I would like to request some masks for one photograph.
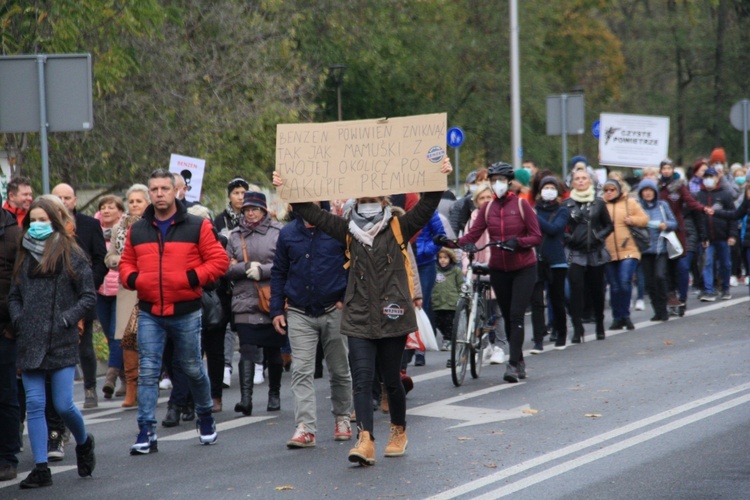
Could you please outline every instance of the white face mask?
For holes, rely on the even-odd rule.
[[[716,185],[716,179],[713,177],[704,177],[703,182],[704,186],[709,189],[713,189]]]
[[[506,193],[508,189],[508,181],[501,181],[497,180],[492,186],[494,192],[498,198],[502,198]]]
[[[474,193],[478,188],[479,187],[475,184],[470,184],[469,187],[469,192]]]
[[[383,211],[383,207],[381,203],[360,203],[357,207],[357,212],[364,217],[372,217],[379,214]]]
[[[554,188],[544,188],[541,192],[541,198],[546,201],[551,201],[557,198],[558,197],[558,193],[556,189]]]

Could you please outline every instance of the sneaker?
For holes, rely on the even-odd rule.
[[[634,309],[638,311],[646,310],[645,309],[645,304],[643,299],[637,299],[635,303]]]
[[[51,477],[51,470],[47,467],[41,468],[35,467],[31,472],[20,484],[20,489],[30,489],[49,486],[53,484]]]
[[[232,367],[230,366],[224,366],[224,371],[222,383],[223,388],[230,388],[231,384]]]
[[[9,481],[17,478],[17,468],[10,464],[0,464],[0,481]]]
[[[334,439],[336,441],[347,441],[351,439],[352,433],[350,421],[349,417],[345,416],[340,416],[336,418],[335,424]],[[313,437],[313,446],[314,444],[314,435]]]
[[[450,368],[452,367],[452,363],[451,359],[448,359],[446,362],[446,368]]]
[[[261,364],[257,364],[256,362],[255,366],[255,370],[254,379],[253,378],[254,385],[259,385],[264,383],[264,374],[263,365]]]
[[[75,449],[77,461],[77,469],[80,477],[90,477],[96,465],[95,452],[94,454],[95,446],[94,436],[89,433],[86,440],[83,444],[77,445]]]
[[[565,350],[566,348],[566,344],[559,344],[561,345],[555,344],[554,349],[557,350]]]
[[[525,361],[521,360],[519,363],[517,368],[518,370],[519,379],[526,379]]]
[[[208,445],[215,443],[217,441],[218,435],[215,424],[214,418],[209,414],[207,415],[203,415],[196,419],[196,426],[199,436],[199,441],[201,444]]]
[[[730,292],[728,291],[726,291],[721,293],[720,298],[722,300],[728,300],[732,299],[732,296]]]
[[[625,326],[625,321],[620,319],[614,319],[611,325],[609,326],[609,330],[620,330],[624,328]]]
[[[712,293],[706,292],[701,295],[700,300],[706,302],[715,302],[717,298],[717,293]]]
[[[489,363],[492,356],[497,348],[494,344],[491,344],[488,348],[484,349],[482,353],[483,359],[482,357],[483,363]],[[448,364],[447,367],[451,367]],[[450,358],[448,361],[450,362]]]
[[[159,383],[159,389],[166,390],[170,390],[173,388],[173,384],[171,382],[170,378],[166,377],[164,377]]]
[[[415,358],[414,366],[425,366],[426,362],[424,353],[416,353]]]
[[[63,439],[61,435],[56,431],[52,431],[49,433],[48,444],[48,461],[51,462],[62,461],[64,457],[64,450]]]
[[[296,448],[300,448],[313,447],[316,445],[315,438],[314,434],[306,432],[303,426],[301,424],[296,430],[292,438],[287,441],[287,447],[291,449]],[[351,430],[349,430],[350,436],[351,438]],[[338,430],[338,421],[336,429]]]
[[[739,285],[738,278],[735,276],[731,276],[730,279],[730,285],[731,287],[735,287]]]
[[[451,347],[451,344],[449,340],[445,339],[442,341],[441,351],[450,351]]]
[[[141,427],[135,444],[130,447],[130,454],[134,455],[154,453],[158,452],[158,446],[157,435],[150,431],[148,427],[145,426]]]
[[[530,351],[531,354],[540,354],[544,351],[543,344],[540,342],[536,342],[538,343],[535,343],[533,348]]]
[[[515,367],[508,363],[506,369],[503,379],[507,382],[512,383],[517,383],[519,380],[519,375],[517,367]]]
[[[496,346],[493,348],[493,352],[490,358],[490,364],[499,365],[503,364],[505,361],[505,353],[502,348]]]
[[[97,408],[98,406],[98,398],[95,387],[90,389],[85,389],[85,397],[83,407],[84,409]]]

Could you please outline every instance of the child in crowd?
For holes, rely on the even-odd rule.
[[[432,296],[432,304],[435,326],[441,332],[443,339],[442,348],[443,352],[449,350],[452,338],[453,322],[457,304],[464,280],[461,267],[457,265],[457,259],[455,254],[451,249],[441,248],[438,253],[437,268],[437,273]]]

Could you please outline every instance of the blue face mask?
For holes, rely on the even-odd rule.
[[[746,181],[746,176],[741,176],[733,178],[738,185],[743,185]]]
[[[50,222],[31,222],[28,232],[29,236],[37,240],[45,240],[53,233],[53,229]]]

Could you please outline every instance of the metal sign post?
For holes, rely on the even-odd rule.
[[[45,72],[46,56],[40,54],[36,59],[38,74],[39,104],[40,126],[40,140],[42,167],[42,189],[45,194],[50,192],[49,159],[47,131],[48,124],[47,119],[46,93],[45,88]]]
[[[460,177],[459,173],[460,169],[459,158],[459,150],[464,141],[465,137],[463,130],[458,127],[453,127],[448,130],[447,137],[447,145],[453,147],[455,150],[455,191],[456,196],[459,196]]]
[[[750,100],[744,99],[734,104],[730,112],[730,121],[737,130],[743,131],[744,153],[744,164],[748,164],[748,129],[750,126]]]
[[[568,147],[567,149],[567,134],[579,135],[584,133],[585,122],[584,105],[584,95],[580,93],[570,94],[550,95],[546,97],[547,109],[547,135],[562,135],[562,169],[563,179],[567,178]]]

